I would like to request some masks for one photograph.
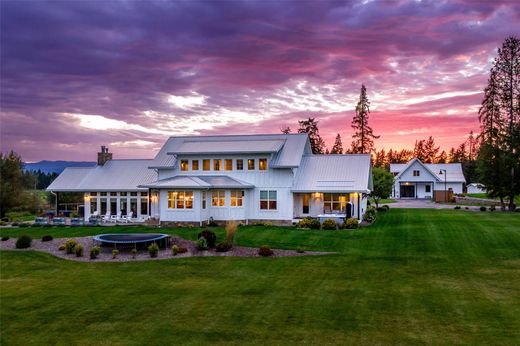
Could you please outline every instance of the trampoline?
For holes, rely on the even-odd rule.
[[[100,243],[101,246],[110,246],[116,248],[125,248],[129,247],[134,248],[144,248],[148,246],[153,243],[155,243],[160,247],[167,247],[169,244],[169,235],[165,234],[143,233],[134,233],[126,234],[120,233],[122,234],[102,234],[94,236],[93,240]]]

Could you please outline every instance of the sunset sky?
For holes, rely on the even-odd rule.
[[[342,135],[344,146],[350,145],[352,130],[350,125],[362,82],[366,85],[371,103],[370,123],[379,137],[376,148],[410,148],[416,140],[433,136],[444,149],[460,144],[471,130],[479,132],[477,113],[492,60],[505,37],[520,34],[520,1],[369,1],[347,2],[303,1],[169,1],[152,2],[144,1],[1,1],[1,151],[16,150],[26,161],[51,160],[94,160],[100,145],[107,145],[117,158],[152,158],[168,136],[202,134],[278,133],[284,125],[296,129],[298,120],[310,116],[318,118],[321,132],[330,148],[337,133]]]

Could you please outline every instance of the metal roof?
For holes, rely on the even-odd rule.
[[[301,165],[297,172],[292,190],[294,192],[369,192],[371,189],[371,170],[370,155],[366,154],[355,154],[351,155],[308,155],[303,157]]]
[[[259,153],[270,153],[274,154],[269,166],[272,168],[291,168],[300,166],[301,157],[305,154],[310,154],[311,150],[307,134],[268,134],[264,135],[241,135],[207,136],[170,137],[163,146],[150,165],[151,168],[169,168],[175,165],[175,155],[188,155],[219,154],[232,153],[236,154]]]
[[[465,183],[466,181],[463,172],[462,167],[460,163],[451,163],[429,164],[422,163],[418,158],[414,158],[405,164],[390,164],[390,171],[393,173],[398,173],[396,179],[401,175],[416,162],[420,163],[422,165],[439,181],[443,182],[445,179],[444,173],[439,175],[440,170],[446,170],[446,182],[460,182]]]
[[[147,184],[140,185],[144,188],[170,188],[183,189],[187,188],[194,189],[248,189],[254,188],[254,186],[238,179],[227,176],[209,176],[177,176],[160,180]]]
[[[156,172],[148,168],[152,160],[109,160],[102,166],[97,166],[90,168],[66,168],[49,186],[46,190],[55,192],[76,191],[131,191],[146,190],[143,188],[138,188],[139,185],[145,184],[156,180],[157,176]]]

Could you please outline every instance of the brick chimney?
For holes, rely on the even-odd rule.
[[[97,165],[101,165],[100,166],[104,165],[107,161],[112,160],[112,153],[109,153],[108,148],[105,146],[101,146],[101,152],[98,152],[97,155]]]

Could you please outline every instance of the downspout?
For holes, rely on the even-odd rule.
[[[358,220],[361,221],[360,208],[360,193],[357,193],[358,205]]]

